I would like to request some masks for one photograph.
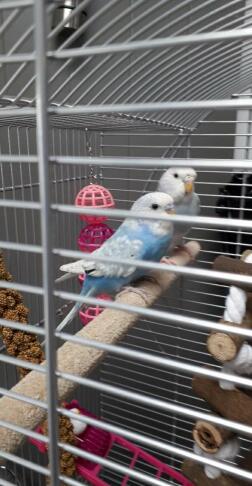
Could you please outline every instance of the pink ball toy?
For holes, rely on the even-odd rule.
[[[76,206],[97,208],[98,209],[102,209],[111,208],[115,206],[114,200],[112,195],[109,190],[99,185],[91,184],[81,189],[77,195],[75,201]],[[98,224],[103,222],[107,220],[107,216],[97,216],[91,215],[83,214],[79,217],[88,224]]]
[[[114,230],[105,224],[102,223],[98,224],[90,224],[83,228],[80,232],[78,239],[78,245],[80,250],[84,252],[92,252],[97,249],[108,239],[114,234]]]
[[[101,313],[103,312],[104,308],[100,306],[96,305],[98,306],[93,306],[87,307],[80,311],[79,314],[83,326],[87,325],[90,322]],[[100,294],[97,298],[108,301],[112,300],[110,296],[106,294]],[[80,281],[80,276],[79,279]]]

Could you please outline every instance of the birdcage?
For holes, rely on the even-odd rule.
[[[252,483],[251,462],[252,421],[250,341],[252,337],[251,298],[251,189],[252,185],[251,136],[251,70],[252,0],[155,0],[0,0],[0,219],[1,279],[0,286],[1,362],[0,435],[0,484],[24,486],[65,485],[133,485],[240,486]],[[100,261],[93,253],[79,251],[78,237],[87,233],[86,222],[100,223],[92,232],[108,239],[128,215],[134,201],[143,194],[156,190],[161,174],[171,167],[193,167],[198,175],[195,186],[201,205],[201,215],[169,215],[171,223],[188,223],[191,229],[182,242],[197,241],[201,246],[189,243],[189,252],[179,248],[166,263],[137,261],[136,266],[153,274],[111,299],[102,300],[94,296],[79,296],[80,286],[78,277],[61,279],[60,265],[82,258]],[[84,327],[78,315],[67,327],[60,328],[61,322],[75,301],[97,310],[97,305],[106,309]],[[76,196],[87,192],[100,188],[91,206],[84,199],[77,205]],[[118,263],[114,254],[103,263]],[[119,263],[127,267],[129,261],[122,256]],[[247,359],[237,359],[245,351]]]

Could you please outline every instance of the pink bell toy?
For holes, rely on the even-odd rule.
[[[90,224],[83,228],[80,232],[78,239],[78,245],[80,250],[84,252],[92,252],[97,249],[108,239],[114,234],[114,230],[105,224],[101,223],[99,224]]]
[[[91,184],[81,189],[77,195],[75,201],[76,206],[97,208],[98,209],[102,209],[111,208],[115,206],[114,200],[112,195],[109,190],[99,185]],[[97,216],[91,215],[83,214],[79,217],[88,224],[98,224],[103,222],[107,220],[107,216]]]
[[[163,480],[175,480],[180,486],[194,486],[192,482],[183,475],[167,465],[163,463],[150,454],[146,452],[136,445],[128,441],[122,437],[104,430],[95,426],[87,424],[80,428],[81,432],[76,437],[76,446],[86,452],[103,458],[107,458],[113,447],[119,447],[125,451],[126,458],[130,455],[130,462],[128,468],[132,470],[136,469],[137,463],[145,462],[150,466],[153,472],[153,477]],[[91,484],[95,486],[108,486],[110,485],[99,477],[102,470],[103,466],[84,458],[76,457],[76,472],[83,478]],[[73,400],[70,404],[65,404],[65,408],[69,410],[76,410],[76,419],[78,422],[78,413],[97,420],[97,417],[85,409],[81,407],[77,401]],[[31,438],[30,442],[34,444],[41,452],[47,452],[47,447],[41,442]],[[130,480],[130,476],[126,473],[121,480],[120,486],[126,486]],[[41,427],[38,427],[35,432],[42,433]]]
[[[83,326],[87,325],[90,322],[101,313],[103,312],[104,308],[100,306],[96,305],[98,306],[83,307],[85,308],[79,312],[79,315],[82,322]],[[110,296],[106,294],[100,294],[97,298],[108,301],[112,300]]]

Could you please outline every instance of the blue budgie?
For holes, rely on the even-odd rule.
[[[143,218],[135,219],[128,217],[120,226],[111,238],[106,241],[102,246],[91,255],[103,257],[112,257],[132,260],[132,265],[127,266],[116,263],[92,261],[83,259],[76,262],[61,266],[59,270],[76,274],[86,274],[81,292],[81,295],[90,296],[98,295],[104,292],[109,293],[116,293],[123,287],[146,274],[148,270],[141,268],[134,267],[134,260],[141,260],[158,262],[166,253],[173,237],[173,225],[170,221],[148,220],[143,217],[152,213],[162,217],[168,214],[174,213],[174,205],[172,197],[161,192],[153,192],[140,197],[132,206],[131,211],[142,214]],[[56,329],[61,331],[66,325],[72,321],[76,314],[83,304],[77,302],[72,309]]]
[[[193,168],[182,167],[182,168],[171,167],[163,174],[159,181],[157,190],[170,195],[174,201],[175,211],[177,215],[196,216],[200,215],[200,200],[198,195],[194,191],[194,184],[197,174]],[[174,229],[174,234],[173,241],[171,245],[171,249],[177,246],[182,246],[187,251],[188,251],[187,247],[184,247],[182,243],[184,237],[191,229],[191,224],[180,224],[176,223]]]

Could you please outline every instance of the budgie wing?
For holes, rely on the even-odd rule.
[[[196,216],[200,214],[200,199],[199,197],[195,192],[190,202],[189,203],[186,199],[179,204],[178,203],[175,207],[176,214],[180,215],[191,216]]]
[[[176,214],[180,215],[191,216],[198,216],[200,213],[200,200],[199,196],[195,193],[193,195],[192,201],[188,204],[182,202],[181,204],[176,206]],[[172,247],[183,244],[182,243],[183,237],[184,237],[188,234],[191,229],[191,224],[186,223],[184,224],[175,224],[175,229]]]
[[[192,208],[191,209],[190,214],[197,216],[200,214],[200,199],[198,195],[199,194],[194,193],[192,204]]]
[[[126,266],[119,263],[115,263],[86,260],[80,260],[76,262],[64,265],[59,269],[66,272],[80,274],[85,273],[94,277],[127,277],[134,273],[136,269],[134,265],[134,260],[144,258],[145,246],[142,239],[138,238],[131,238],[119,231],[117,236],[116,234],[102,245],[102,247],[95,251],[93,255],[102,257],[103,258],[128,259],[132,261],[132,265]]]

